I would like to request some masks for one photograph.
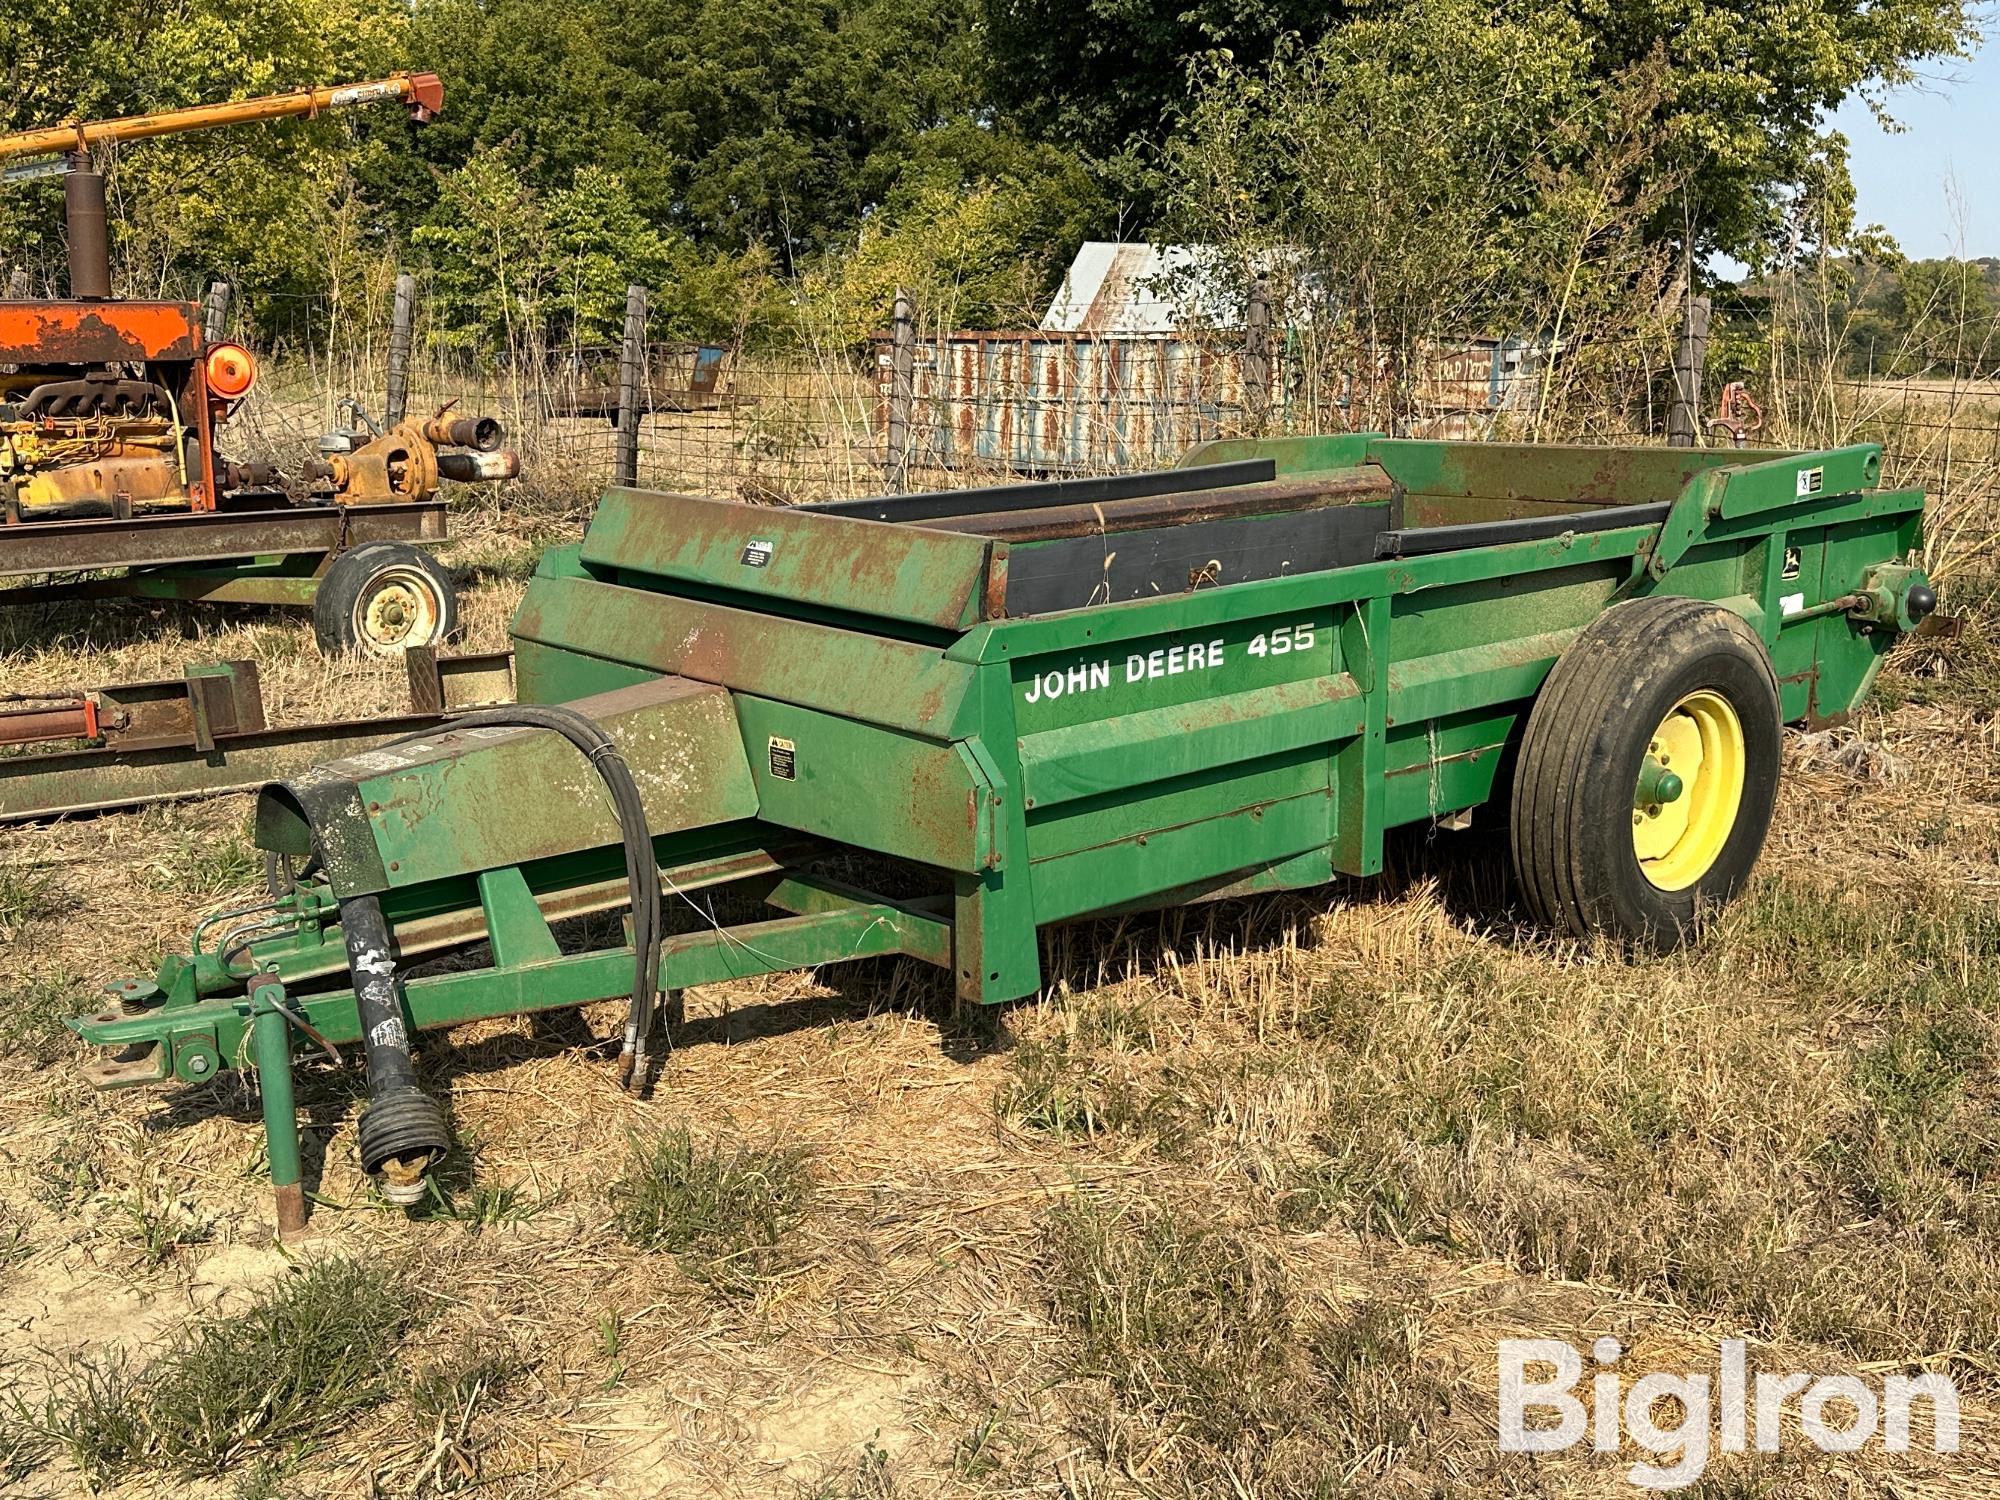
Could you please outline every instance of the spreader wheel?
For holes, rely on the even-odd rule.
[[[388,658],[414,647],[439,645],[457,631],[456,594],[448,572],[429,554],[404,542],[368,542],[337,556],[317,589],[313,609],[315,634],[321,651],[329,655],[354,654]]]
[[[1762,850],[1775,801],[1781,754],[1781,709],[1775,674],[1761,640],[1739,616],[1702,600],[1652,596],[1615,606],[1585,628],[1555,665],[1535,701],[1522,740],[1510,811],[1514,866],[1527,905],[1538,922],[1583,938],[1597,933],[1662,951],[1680,946],[1706,914],[1734,897]]]

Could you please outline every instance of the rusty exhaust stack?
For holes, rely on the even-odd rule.
[[[64,186],[65,211],[71,298],[83,300],[107,300],[111,295],[106,192],[103,175],[94,169],[86,152],[73,153]]]

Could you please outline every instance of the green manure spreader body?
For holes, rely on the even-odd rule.
[[[285,876],[270,903],[210,921],[152,977],[113,984],[114,1004],[75,1025],[109,1054],[91,1070],[101,1085],[200,1080],[255,1059],[262,1074],[282,1221],[300,1215],[288,1069],[296,1056],[360,1044],[371,1075],[360,1153],[393,1201],[413,1201],[448,1135],[411,1065],[409,1034],[486,1017],[627,997],[623,1076],[641,1088],[688,986],[892,953],[946,967],[964,1000],[1005,1002],[1039,989],[1038,928],[1068,919],[1377,873],[1390,827],[1462,823],[1489,802],[1508,819],[1524,905],[1550,929],[1664,949],[1737,890],[1760,852],[1777,787],[1781,721],[1835,722],[1860,704],[1888,647],[1936,604],[1916,558],[1923,495],[1880,488],[1875,446],[1803,454],[1436,443],[1350,435],[1209,444],[1175,471],[780,508],[627,489],[606,494],[582,542],[545,555],[512,624],[521,708],[488,711],[264,789],[257,836]]]

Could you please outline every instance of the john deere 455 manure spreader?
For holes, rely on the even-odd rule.
[[[292,1061],[358,1042],[369,1073],[359,1153],[392,1202],[415,1202],[448,1142],[445,1114],[411,1066],[411,1032],[629,995],[621,1076],[642,1087],[686,986],[893,953],[945,967],[966,1001],[1006,1001],[1038,990],[1037,928],[1087,914],[1313,884],[1381,869],[1385,830],[1506,800],[1521,891],[1533,916],[1555,930],[1670,948],[1741,885],[1763,845],[1779,775],[1781,722],[1834,720],[1856,708],[1890,645],[1936,603],[1915,558],[1922,494],[1880,489],[1877,447],[1798,454],[1454,444],[1351,436],[1210,444],[1173,472],[782,508],[625,489],[607,493],[583,541],[546,554],[513,623],[521,706],[466,714],[451,729],[332,762],[261,792],[256,837],[298,876],[267,904],[208,920],[151,978],[115,982],[110,1007],[73,1024],[108,1054],[91,1072],[102,1086],[205,1082],[233,1065],[258,1067],[282,1226],[302,1222]],[[726,926],[695,916],[723,888],[762,903],[763,918]],[[626,927],[571,919],[629,909]]]

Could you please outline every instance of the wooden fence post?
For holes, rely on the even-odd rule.
[[[223,341],[225,336],[227,312],[232,293],[231,285],[222,279],[212,282],[204,302],[203,323],[204,343],[209,346]]]
[[[411,354],[414,312],[415,278],[409,273],[398,273],[394,284],[385,399],[385,427],[393,427],[403,421],[407,413],[409,364]]]
[[[16,267],[9,274],[7,300],[29,300],[32,287],[29,275],[24,268]]]
[[[893,494],[905,488],[909,456],[910,429],[914,392],[915,331],[913,301],[906,289],[898,287],[895,295],[892,321],[891,380],[887,417],[884,462],[885,487]]]
[[[1685,320],[1675,357],[1675,393],[1668,415],[1668,446],[1691,447],[1695,445],[1701,417],[1701,375],[1705,361],[1711,316],[1711,301],[1705,295],[1688,299]]]
[[[1241,369],[1245,413],[1253,433],[1262,433],[1268,416],[1271,398],[1270,321],[1269,285],[1267,279],[1260,276],[1253,284],[1246,304],[1245,339]]]
[[[631,284],[628,290],[619,368],[619,385],[614,483],[623,486],[636,485],[638,472],[638,441],[644,394],[648,292],[643,285]]]

